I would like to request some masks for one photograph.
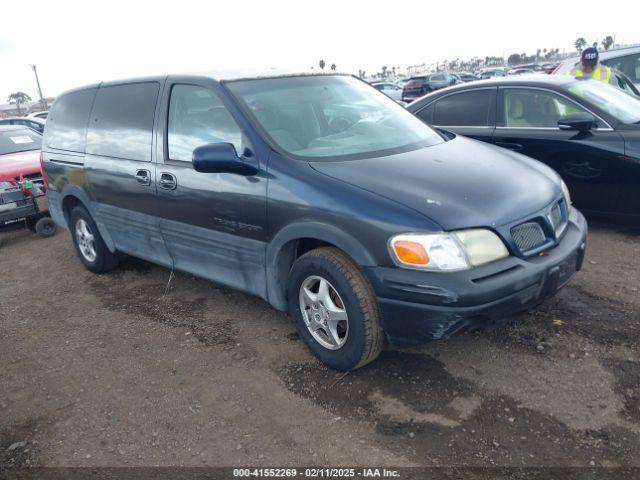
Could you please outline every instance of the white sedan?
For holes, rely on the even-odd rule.
[[[390,82],[375,82],[370,84],[376,89],[380,91],[391,98],[397,101],[402,101],[402,93],[403,89],[398,85],[394,83]]]

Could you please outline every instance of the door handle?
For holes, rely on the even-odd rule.
[[[524,148],[523,145],[515,143],[506,142],[502,142],[496,141],[495,144],[503,148],[505,148],[516,151],[522,150]]]
[[[159,186],[164,189],[171,190],[176,189],[177,185],[177,179],[173,174],[164,172],[160,175]]]
[[[149,186],[151,182],[151,178],[150,171],[142,169],[136,171],[135,178],[138,183],[145,186]]]

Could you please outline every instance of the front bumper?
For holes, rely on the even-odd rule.
[[[537,256],[525,259],[512,256],[474,269],[458,272],[428,272],[396,268],[372,267],[365,269],[376,293],[382,314],[383,327],[390,345],[398,348],[446,338],[459,331],[508,318],[531,308],[555,294],[582,267],[587,233],[587,224],[582,214],[573,208],[565,234],[559,244]]]

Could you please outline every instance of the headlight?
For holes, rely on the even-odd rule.
[[[437,234],[403,234],[393,237],[390,242],[391,255],[396,263],[401,267],[438,271],[450,271],[467,269],[507,257],[509,254],[503,242],[491,231],[484,229],[472,229],[454,232]]]
[[[567,207],[567,211],[570,212],[571,210],[572,203],[570,193],[568,188],[565,182],[561,180],[561,186],[565,202]]]

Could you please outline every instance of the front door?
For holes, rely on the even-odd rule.
[[[558,172],[568,186],[574,203],[577,207],[586,211],[601,213],[621,213],[622,196],[620,188],[623,183],[624,142],[622,136],[600,120],[598,127],[587,132],[560,130],[557,121],[567,114],[586,110],[568,98],[550,90],[522,87],[505,87],[499,89],[498,106],[498,123],[493,140],[496,145],[514,150],[543,162]]]
[[[239,289],[262,296],[266,295],[265,283],[266,191],[267,180],[263,168],[255,177],[228,173],[201,173],[194,170],[191,163],[193,150],[200,145],[220,142],[231,143],[241,157],[257,166],[259,162],[247,138],[230,112],[218,84],[212,80],[195,83],[168,81],[163,94],[162,109],[165,122],[156,150],[163,153],[156,172],[161,231],[176,268]]]

